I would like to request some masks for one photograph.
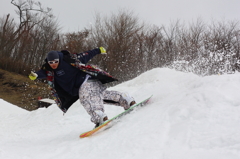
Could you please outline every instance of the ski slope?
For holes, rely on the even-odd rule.
[[[94,135],[88,138],[79,139],[79,134],[93,128],[94,124],[91,123],[88,115],[78,101],[74,104],[63,117],[63,114],[55,104],[46,109],[42,108],[35,111],[29,112],[15,106],[0,99],[0,105],[1,109],[0,114],[0,159],[95,159],[175,159],[240,159],[240,153],[240,74],[208,76],[209,77],[200,77],[191,73],[185,73],[165,68],[156,68],[145,73],[132,80],[123,83],[109,89],[128,92],[138,101],[148,96],[154,94],[148,105],[137,110],[126,116],[113,127],[100,133]],[[105,108],[107,116],[112,117],[124,110],[120,107],[106,105]]]

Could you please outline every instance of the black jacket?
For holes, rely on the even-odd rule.
[[[100,72],[95,69],[86,69],[86,67],[81,67],[80,63],[81,64],[85,64],[91,59],[98,54],[100,54],[100,50],[97,48],[83,53],[75,54],[74,59],[68,52],[64,51],[59,52],[58,51],[60,60],[59,63],[58,68],[53,70],[49,65],[47,59],[45,60],[45,64],[43,64],[42,69],[35,73],[39,74],[38,75],[38,79],[45,79],[45,77],[48,81],[49,86],[50,85],[53,97],[60,109],[65,113],[74,102],[79,99],[79,89],[85,79],[87,74],[91,75],[91,78],[94,78],[98,79],[104,83],[112,82],[117,80],[104,72]],[[91,71],[95,73],[91,74]]]

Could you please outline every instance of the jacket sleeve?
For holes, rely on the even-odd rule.
[[[82,53],[77,53],[77,57],[79,61],[80,60],[81,63],[85,64],[95,56],[96,56],[96,55],[101,53],[99,48],[95,48],[97,49],[90,50]]]
[[[51,70],[50,66],[46,63],[44,63],[39,71],[35,72],[38,76],[37,79],[46,79],[47,77],[47,70]]]
[[[42,69],[38,70],[40,71],[34,72],[38,75],[37,79],[46,79],[47,78],[46,71]]]

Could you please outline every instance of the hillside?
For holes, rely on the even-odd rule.
[[[77,159],[81,158],[86,159],[140,159],[144,158],[157,159],[240,159],[240,100],[238,94],[240,90],[240,74],[200,77],[190,73],[184,73],[169,69],[163,68],[156,68],[145,73],[134,79],[110,88],[119,91],[127,91],[138,101],[149,95],[154,94],[148,105],[137,110],[126,116],[111,128],[88,138],[79,139],[80,133],[90,130],[95,125],[90,122],[90,117],[78,101],[74,104],[64,116],[55,104],[47,108],[43,108],[29,112],[21,109],[5,101],[0,99],[0,106],[5,111],[0,111],[0,134],[1,138],[0,147],[0,158],[9,159],[51,159],[55,158],[60,159]],[[124,110],[119,107],[106,105],[105,108],[107,116],[112,117]]]
[[[8,102],[23,108],[27,110],[34,110],[38,108],[37,103],[38,96],[39,97],[48,97],[49,95],[49,90],[47,89],[47,85],[39,81],[34,82],[30,80],[27,76],[23,76],[15,73],[13,73],[3,70],[0,69],[0,98],[1,98]]]

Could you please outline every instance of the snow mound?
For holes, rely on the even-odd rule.
[[[125,117],[112,128],[84,139],[79,138],[80,133],[84,132],[93,128],[88,115],[78,101],[74,104],[64,116],[57,106],[54,104],[48,108],[42,108],[32,112],[28,112],[4,101],[0,100],[1,109],[0,134],[1,139],[0,146],[0,158],[9,159],[48,159],[53,158],[64,159],[69,158],[73,159],[82,158],[88,159],[99,158],[110,159],[114,158],[119,159],[125,158],[130,159],[148,158],[155,159],[211,159],[215,158],[222,159],[240,159],[240,99],[238,94],[240,91],[240,74],[202,77],[197,76],[191,73],[185,73],[165,68],[155,68],[133,79],[108,89],[129,92],[138,102],[147,96],[154,95],[148,105],[133,112]],[[112,117],[124,110],[120,107],[105,105],[107,116]]]

